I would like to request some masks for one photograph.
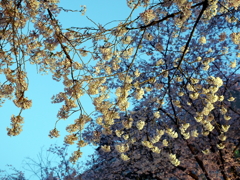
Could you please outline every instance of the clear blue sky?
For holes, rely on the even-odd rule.
[[[26,95],[28,98],[33,100],[33,105],[31,109],[22,111],[22,115],[25,121],[23,131],[19,136],[13,137],[7,136],[6,127],[10,127],[10,118],[12,114],[16,115],[19,113],[19,109],[15,107],[12,101],[6,101],[4,105],[0,109],[0,117],[1,121],[0,126],[0,139],[1,143],[0,156],[0,169],[6,170],[6,164],[10,164],[20,170],[21,170],[23,160],[27,157],[37,159],[37,155],[43,146],[45,150],[52,144],[62,145],[64,136],[66,135],[65,127],[76,119],[78,115],[74,115],[65,121],[60,121],[57,126],[60,131],[61,135],[58,139],[50,139],[48,136],[49,131],[53,128],[56,120],[57,120],[56,115],[62,104],[51,104],[51,97],[61,91],[63,91],[63,87],[61,82],[57,82],[52,80],[51,74],[43,76],[36,73],[36,67],[31,65],[27,65],[27,68],[29,80],[29,89]],[[73,26],[75,27],[80,26],[84,27],[89,26],[95,26],[85,17],[87,16],[97,23],[103,24],[103,25],[113,20],[123,20],[128,16],[131,10],[126,5],[126,0],[80,0],[61,0],[61,6],[67,9],[76,9],[80,10],[80,5],[86,5],[88,9],[84,17],[79,13],[62,13],[59,18],[65,28]],[[94,109],[89,100],[86,98],[81,100],[87,112],[91,112]],[[81,159],[84,161],[87,155],[92,153],[93,151],[91,147],[82,148],[85,156]],[[69,150],[69,154],[74,151],[76,147],[72,146]],[[0,76],[0,82],[4,81],[3,80],[2,76]],[[26,172],[27,178],[31,173]],[[135,16],[137,16],[139,12],[136,12]]]

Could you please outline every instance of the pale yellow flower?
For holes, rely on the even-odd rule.
[[[194,89],[192,85],[191,84],[187,84],[187,89],[190,91],[194,91]]]
[[[143,145],[149,148],[153,148],[154,147],[152,143],[148,141],[142,141],[142,145]]]
[[[220,102],[224,100],[224,96],[222,95],[217,98],[219,98],[218,101],[220,101]]]
[[[197,122],[201,122],[203,120],[203,116],[197,115],[199,116],[195,116],[194,118]]]
[[[192,93],[188,96],[193,100],[194,100],[198,99],[199,93],[195,92],[196,93]]]
[[[223,107],[220,109],[221,114],[223,114],[223,115],[227,113],[227,109]]]
[[[130,44],[132,40],[132,37],[131,36],[127,36],[123,38],[122,41],[124,44]]]
[[[65,136],[64,141],[66,144],[70,144],[70,145],[74,144],[74,141],[78,140],[78,136],[77,138],[76,134],[72,134]]]
[[[158,111],[154,113],[154,117],[157,118],[161,117],[160,116],[159,111]]]
[[[160,135],[156,135],[158,136],[154,136],[153,139],[152,137],[150,141],[154,144],[155,143],[159,142],[159,141],[161,137]]]
[[[142,130],[144,128],[145,124],[145,122],[141,120],[138,121],[136,127],[137,125],[138,130]]]
[[[119,145],[115,145],[115,149],[120,153],[123,153],[129,150],[129,148],[128,144],[117,144]]]
[[[51,138],[55,137],[59,137],[60,136],[59,132],[56,128],[52,130],[51,130],[49,134],[50,139]]]
[[[230,101],[234,101],[236,99],[233,97],[231,97],[227,100]]]
[[[229,67],[232,68],[236,68],[237,64],[236,60],[231,62],[230,63]]]
[[[222,125],[221,128],[222,126],[222,131],[225,132],[227,132],[230,127],[230,125]]]
[[[121,159],[125,161],[128,161],[130,159],[127,155],[123,154],[121,154]]]
[[[165,132],[165,130],[159,130],[157,129],[156,131],[159,136],[162,136]]]
[[[130,135],[127,134],[123,135],[123,138],[126,140],[130,139],[129,138],[129,136]]]
[[[181,104],[179,100],[175,100],[174,102],[173,100],[173,104],[178,107],[181,108]]]
[[[222,132],[220,136],[218,136],[218,139],[222,140],[220,141],[225,141],[227,137],[228,136],[223,135],[225,134],[223,133]]]
[[[154,147],[150,149],[155,153],[159,154],[161,151],[158,147]]]
[[[199,41],[200,44],[205,44],[207,42],[205,37],[204,36],[200,38]]]
[[[184,123],[186,124],[181,124],[180,130],[181,132],[185,132],[190,125],[189,123]]]
[[[224,115],[224,119],[227,121],[231,119],[231,116]]]
[[[197,130],[192,130],[191,132],[191,136],[194,137],[198,137],[199,134],[198,134]]]
[[[105,152],[110,152],[111,151],[110,146],[106,145],[102,145],[104,146],[101,146],[101,149]]]
[[[168,142],[165,138],[162,143],[163,143],[164,146],[168,146]]]
[[[207,136],[209,135],[209,131],[204,131],[203,130],[202,135]]]
[[[211,152],[209,151],[211,150],[207,149],[202,151],[203,153],[203,154],[207,155]]]
[[[183,96],[184,94],[184,92],[179,92],[178,94],[179,96]]]
[[[156,66],[159,66],[165,64],[164,60],[162,59],[160,59],[156,62]]]
[[[211,132],[212,130],[213,132],[214,126],[209,122],[205,124],[204,123],[204,128],[209,131]]]
[[[190,133],[188,131],[187,133],[183,132],[182,134],[184,137],[184,139],[189,139],[190,137]]]
[[[76,144],[80,147],[86,147],[84,146],[88,145],[88,143],[83,141],[84,140],[81,140]]]
[[[217,148],[220,149],[224,149],[225,145],[224,146],[221,142],[220,144],[217,144]]]
[[[171,163],[175,166],[178,166],[180,163],[180,161],[176,159],[176,154],[169,154],[169,159]]]

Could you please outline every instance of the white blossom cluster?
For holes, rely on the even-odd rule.
[[[145,124],[145,122],[141,120],[137,121],[137,122],[136,126],[138,130],[142,130],[144,128]]]
[[[112,47],[111,49],[110,44],[106,44],[105,46],[101,47],[99,47],[99,51],[102,53],[102,57],[104,60],[108,60],[112,58],[113,54],[112,51]]]
[[[172,128],[168,128],[166,131],[166,132],[170,137],[174,138],[178,138],[178,134],[175,130],[174,132]]]
[[[116,145],[115,148],[119,153],[124,153],[129,150],[129,148],[128,144],[118,144],[120,145]]]
[[[52,97],[52,103],[61,103],[53,129],[49,133],[50,138],[59,137],[60,133],[57,128],[59,120],[71,120],[73,113],[79,116],[65,127],[68,133],[64,138],[64,142],[71,145],[76,144],[78,149],[72,155],[69,161],[75,163],[82,154],[80,149],[90,144],[97,145],[98,160],[103,166],[100,173],[93,177],[86,179],[136,179],[143,174],[147,176],[151,174],[152,178],[173,179],[170,175],[176,175],[180,179],[202,178],[211,179],[223,179],[211,172],[217,171],[227,173],[236,173],[229,169],[237,165],[233,151],[237,143],[236,133],[239,127],[238,90],[235,86],[238,82],[240,32],[236,31],[237,18],[240,0],[211,0],[207,1],[167,0],[158,3],[148,0],[127,0],[127,4],[132,10],[129,16],[115,24],[115,20],[110,23],[103,25],[94,22],[95,27],[78,27],[62,28],[61,23],[57,18],[61,10],[71,13],[75,11],[59,7],[58,0],[52,0],[40,1],[36,0],[10,1],[2,0],[0,4],[1,11],[0,50],[0,73],[3,78],[0,85],[0,106],[7,99],[12,100],[15,106],[20,110],[18,115],[13,115],[10,120],[11,128],[6,128],[9,136],[19,135],[22,130],[23,119],[21,115],[22,111],[32,108],[32,101],[26,96],[29,82],[27,72],[28,63],[37,67],[37,72],[43,74],[52,73],[52,79],[64,85],[62,91]],[[93,112],[86,111],[84,99],[85,95],[89,97],[88,102],[94,106]],[[139,16],[135,18],[134,12],[139,6],[144,7]],[[234,179],[238,175],[226,175],[227,179]],[[82,6],[80,12],[84,14],[87,6]],[[21,31],[29,25],[29,30],[25,32]],[[131,175],[123,170],[128,167]],[[217,155],[221,152],[222,161]],[[175,168],[179,165],[181,160],[182,167]],[[109,160],[111,165],[107,166]]]
[[[169,154],[169,159],[171,163],[175,166],[176,166],[180,165],[180,161],[176,158],[176,154]]]
[[[142,99],[144,94],[144,89],[141,88],[137,90],[135,94],[135,98],[138,100]]]
[[[102,148],[101,149],[105,152],[110,152],[111,151],[110,146],[104,145],[100,147]]]
[[[149,9],[144,12],[140,14],[142,21],[146,24],[150,23],[152,20],[156,18],[156,15],[153,10]]]

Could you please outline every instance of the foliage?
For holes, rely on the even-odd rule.
[[[145,10],[134,20],[131,15],[114,27],[109,28],[95,23],[96,27],[75,27],[63,29],[56,15],[62,10],[69,11],[59,7],[56,0],[15,0],[8,3],[1,2],[1,6],[3,15],[1,35],[1,74],[5,75],[6,80],[1,86],[1,97],[11,99],[20,110],[20,114],[11,118],[11,128],[7,129],[10,136],[18,135],[21,131],[21,124],[23,123],[22,110],[31,108],[32,101],[25,97],[25,93],[28,89],[27,73],[24,65],[28,62],[39,67],[39,71],[43,73],[52,73],[55,81],[62,81],[65,87],[63,91],[52,97],[52,103],[64,103],[57,114],[58,120],[66,120],[74,113],[79,113],[79,118],[65,129],[70,133],[65,138],[65,143],[78,145],[79,149],[72,154],[70,161],[74,164],[82,154],[80,148],[90,143],[101,146],[99,161],[106,170],[112,169],[110,173],[101,170],[101,178],[135,178],[141,176],[151,176],[159,179],[174,177],[180,179],[236,179],[240,176],[238,172],[239,161],[238,157],[239,147],[239,116],[240,112],[237,106],[233,106],[235,99],[234,93],[238,92],[239,72],[240,66],[238,62],[240,55],[239,8],[240,2],[236,0],[164,0],[160,1],[152,0],[127,0],[128,7],[134,11],[141,6]],[[89,95],[95,108],[95,113],[87,114],[84,109],[84,104],[80,100],[83,95]],[[21,33],[26,24],[31,22],[34,29],[25,34]],[[56,126],[50,132],[49,137],[59,137],[59,132]],[[99,171],[90,171],[88,175],[95,179]],[[86,47],[86,41],[92,45]],[[127,167],[130,172],[125,174]]]
[[[15,168],[11,166],[9,166],[14,173],[9,174],[11,173],[4,171],[0,171],[1,174],[0,179],[3,180],[27,180],[25,172],[27,171],[33,174],[28,178],[30,179],[49,180],[67,180],[72,179],[70,180],[78,179],[78,175],[80,174],[80,171],[84,171],[83,166],[80,165],[80,163],[73,165],[73,164],[69,162],[68,157],[68,153],[67,153],[69,145],[65,144],[63,146],[51,145],[47,151],[46,152],[43,148],[41,151],[38,155],[37,160],[29,157],[25,159],[24,166],[23,165],[24,170],[27,170],[24,172],[20,171]],[[85,170],[87,169],[85,165]]]
[[[56,145],[51,145],[51,146],[47,151],[47,152],[44,156],[44,151],[43,150],[39,153],[37,161],[31,158],[27,158],[25,161],[25,167],[24,165],[25,170],[29,171],[34,174],[31,176],[33,176],[41,180],[58,180],[56,179],[66,180],[70,179],[74,180],[79,173],[82,168],[79,163],[76,165],[71,164],[68,159],[68,153],[67,153],[69,145],[65,144],[61,147]]]
[[[0,168],[0,179],[3,180],[26,180],[24,173],[25,172],[23,172],[19,170],[18,170],[11,165],[7,165],[9,170],[12,172],[11,174],[5,170],[1,170]]]
[[[112,127],[116,134],[111,137],[107,136],[100,139],[100,147],[98,148],[96,153],[98,157],[92,167],[81,175],[82,179],[155,179],[229,179],[236,179],[240,177],[239,140],[238,131],[239,133],[239,122],[237,118],[231,121],[231,131],[226,133],[225,134],[227,139],[223,141],[222,133],[218,134],[218,130],[212,132],[207,135],[202,135],[197,126],[198,137],[195,137],[195,132],[190,125],[187,129],[186,123],[180,127],[180,135],[183,130],[184,125],[186,129],[185,131],[190,136],[188,139],[176,137],[172,137],[173,132],[169,127],[164,131],[163,129],[167,126],[173,125],[172,121],[174,122],[172,118],[167,119],[154,125],[161,130],[156,132],[143,129],[140,133],[134,124],[132,128],[125,131],[119,132],[118,127],[114,126]],[[150,108],[130,112],[134,121],[145,116],[145,121],[150,121],[154,115],[153,114],[149,114]],[[195,121],[194,117],[188,117],[187,120],[192,123]],[[217,144],[224,143],[225,148],[222,148]],[[118,153],[124,154],[131,159],[124,159],[127,158]],[[122,121],[127,117],[122,116]],[[151,127],[146,127],[146,129],[150,129]],[[212,113],[217,114],[214,110]],[[179,162],[179,164],[174,163]]]

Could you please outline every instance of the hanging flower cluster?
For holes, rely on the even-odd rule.
[[[8,3],[0,2],[0,9],[3,16],[0,34],[0,63],[1,67],[0,72],[3,78],[0,85],[0,104],[4,103],[5,99],[12,100],[15,106],[20,109],[19,115],[11,117],[11,128],[7,128],[8,135],[13,137],[21,133],[23,121],[22,111],[32,108],[32,101],[26,96],[29,82],[26,65],[34,65],[41,74],[51,74],[53,80],[63,84],[64,89],[52,97],[52,103],[62,103],[57,115],[57,122],[49,134],[50,138],[59,137],[60,133],[57,127],[60,120],[71,120],[72,114],[79,114],[77,118],[66,127],[67,134],[64,138],[64,142],[71,145],[76,144],[78,149],[70,156],[70,162],[75,163],[82,155],[81,148],[91,144],[99,146],[98,153],[106,159],[100,157],[105,169],[112,168],[114,173],[125,168],[120,165],[129,163],[132,174],[124,171],[119,174],[95,173],[91,172],[88,179],[95,179],[97,174],[103,179],[119,179],[123,177],[135,179],[142,175],[152,174],[156,177],[170,178],[174,174],[181,179],[199,178],[214,179],[228,178],[233,179],[239,174],[229,169],[236,166],[237,162],[233,155],[232,149],[238,148],[236,135],[232,134],[239,128],[238,90],[235,85],[239,82],[238,70],[239,66],[239,46],[240,32],[236,29],[239,12],[239,1],[233,0],[195,1],[189,2],[185,0],[164,1],[160,3],[154,3],[148,0],[127,0],[127,4],[132,10],[131,16],[112,28],[98,24],[95,28],[85,27],[63,29],[57,17],[62,10],[69,11],[58,6],[58,0],[39,1],[33,0],[14,1]],[[87,96],[94,107],[94,112],[90,113],[86,110],[83,96]],[[134,11],[140,6],[144,7],[144,11],[136,18],[131,17]],[[85,13],[87,7],[83,6],[79,13]],[[29,30],[23,34],[22,29],[28,25]],[[111,168],[107,162],[111,158],[113,158]],[[214,172],[221,171],[221,175]]]

